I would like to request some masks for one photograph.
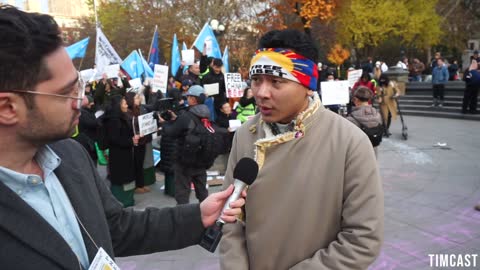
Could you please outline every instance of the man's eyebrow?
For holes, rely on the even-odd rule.
[[[67,83],[67,84],[60,88],[61,90],[65,90],[69,89],[75,85],[78,81],[79,79],[78,74],[75,79]]]

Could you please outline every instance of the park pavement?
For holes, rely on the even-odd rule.
[[[480,258],[477,257],[476,267],[452,268],[444,267],[440,268],[430,267],[430,260],[428,254],[480,254],[480,212],[474,210],[474,206],[480,199],[480,122],[476,121],[407,116],[405,119],[409,134],[408,140],[403,140],[401,134],[401,125],[399,119],[393,122],[391,128],[392,136],[385,139],[379,147],[378,159],[385,195],[385,224],[384,241],[380,255],[368,269],[374,270],[388,269],[480,269]],[[180,250],[156,253],[149,255],[115,258],[122,270],[151,270],[155,269],[174,270],[212,270],[219,269],[218,253],[211,254],[198,245]],[[136,208],[175,206],[175,200],[162,192],[163,177],[158,175],[156,184],[152,185],[152,193],[136,195]],[[217,192],[220,187],[211,187],[210,192]],[[197,202],[192,193],[190,202]]]

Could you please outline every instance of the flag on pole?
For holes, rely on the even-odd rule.
[[[140,56],[136,50],[135,50],[128,56],[127,56],[121,65],[122,69],[129,74],[129,76],[133,79],[140,78],[141,76],[144,72],[144,66],[142,60]]]
[[[154,73],[153,69],[151,69],[149,65],[143,56],[143,55],[140,49],[138,49],[138,52],[142,61],[143,66],[144,70],[145,77],[148,78],[152,78],[154,77]]]
[[[155,64],[159,64],[159,50],[158,35],[158,31],[157,27],[156,27],[153,35],[151,48],[149,54],[148,64],[151,70],[153,70]]]
[[[187,50],[188,49],[186,43],[184,42],[183,41],[182,50]]]
[[[176,34],[174,34],[172,45],[171,60],[171,73],[174,77],[176,73],[181,64],[181,61],[180,54],[178,46],[178,42]]]
[[[106,66],[113,64],[118,64],[122,63],[122,59],[120,58],[118,54],[112,46],[100,28],[97,28],[96,47],[95,61],[97,72],[101,74]]]
[[[226,46],[224,50],[223,56],[222,59],[223,64],[225,71],[225,73],[229,73],[229,57],[228,46]]]
[[[86,38],[71,45],[65,48],[68,54],[71,59],[79,58],[83,58],[85,56],[89,41],[89,37]]]
[[[213,56],[213,57],[221,59],[222,57],[220,48],[216,38],[213,31],[210,26],[206,23],[198,35],[196,39],[193,44],[193,46],[197,48],[200,52],[203,52],[204,44],[208,45],[207,46],[207,50],[206,52],[208,56]]]

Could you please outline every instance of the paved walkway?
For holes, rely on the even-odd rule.
[[[472,208],[480,199],[480,123],[473,121],[415,117],[411,116],[406,118],[409,129],[409,137],[407,141],[402,140],[399,121],[393,122],[391,130],[393,134],[389,139],[385,139],[379,149],[379,163],[385,191],[385,241],[380,256],[369,269],[449,269],[430,267],[428,254],[442,253],[465,254],[471,253],[480,254],[480,213]],[[218,254],[211,254],[196,245],[182,250],[122,258],[116,258],[122,270],[134,270],[165,269],[186,270],[199,269],[203,270],[218,269]],[[150,194],[136,196],[137,208],[141,209],[150,206],[162,207],[175,205],[174,199],[164,195],[160,188],[163,180],[159,177]],[[477,269],[480,269],[480,258],[477,257]],[[210,188],[211,192],[219,191],[218,188]],[[191,201],[195,201],[193,194]]]

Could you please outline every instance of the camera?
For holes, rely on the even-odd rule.
[[[162,98],[157,100],[155,108],[158,113],[164,120],[169,121],[171,120],[171,115],[169,111],[177,112],[177,107],[175,103],[173,98]]]

